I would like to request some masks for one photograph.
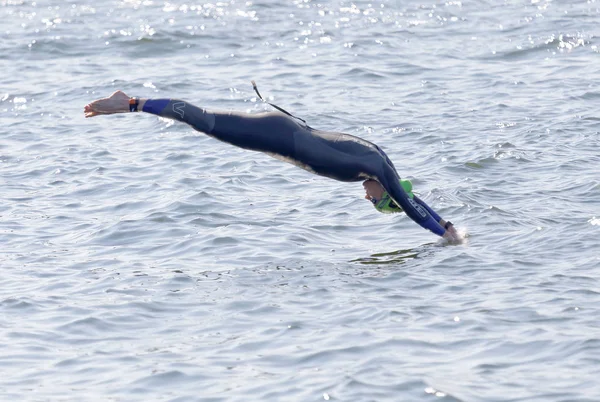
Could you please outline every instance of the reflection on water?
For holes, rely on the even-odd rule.
[[[393,251],[373,254],[368,257],[357,258],[348,262],[369,265],[394,264],[403,264],[410,260],[423,257],[432,254],[435,250],[440,248],[438,243],[428,243],[418,247]]]

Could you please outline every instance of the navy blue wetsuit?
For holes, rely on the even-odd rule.
[[[391,197],[405,212],[409,217],[424,228],[442,236],[446,230],[438,223],[441,218],[418,197],[409,198],[399,183],[400,178],[393,164],[381,148],[370,142],[348,134],[316,130],[299,121],[280,112],[273,112],[254,114],[231,112],[211,112],[180,100],[170,99],[148,99],[143,107],[143,111],[189,124],[196,130],[222,141],[245,149],[263,152],[319,175],[346,182],[360,181],[370,179],[378,181],[385,189]]]

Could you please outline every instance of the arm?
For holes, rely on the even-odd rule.
[[[398,175],[393,168],[386,164],[383,167],[383,177],[379,177],[380,184],[384,187],[387,192],[392,198],[404,211],[410,218],[422,227],[440,236],[451,239],[451,235],[441,224],[439,215],[436,213],[423,202],[416,197],[413,199],[408,196],[400,184]]]
[[[422,200],[415,195],[413,199],[419,204],[425,208],[429,213],[446,231],[443,236],[444,237],[450,240],[459,240],[459,236],[451,221],[446,221],[442,218]]]

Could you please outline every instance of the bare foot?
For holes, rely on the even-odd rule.
[[[106,115],[118,113],[124,113],[129,112],[129,97],[122,91],[118,90],[108,97],[96,100],[85,106],[84,111],[86,118],[93,117],[99,115]]]

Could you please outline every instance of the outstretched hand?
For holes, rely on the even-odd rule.
[[[118,113],[124,113],[129,112],[129,97],[122,91],[118,90],[106,98],[99,99],[92,102],[84,107],[85,118],[93,117],[99,115],[106,115]]]
[[[461,235],[457,232],[456,228],[452,225],[450,225],[444,234],[443,237],[444,238],[450,242],[461,242],[463,239]]]

